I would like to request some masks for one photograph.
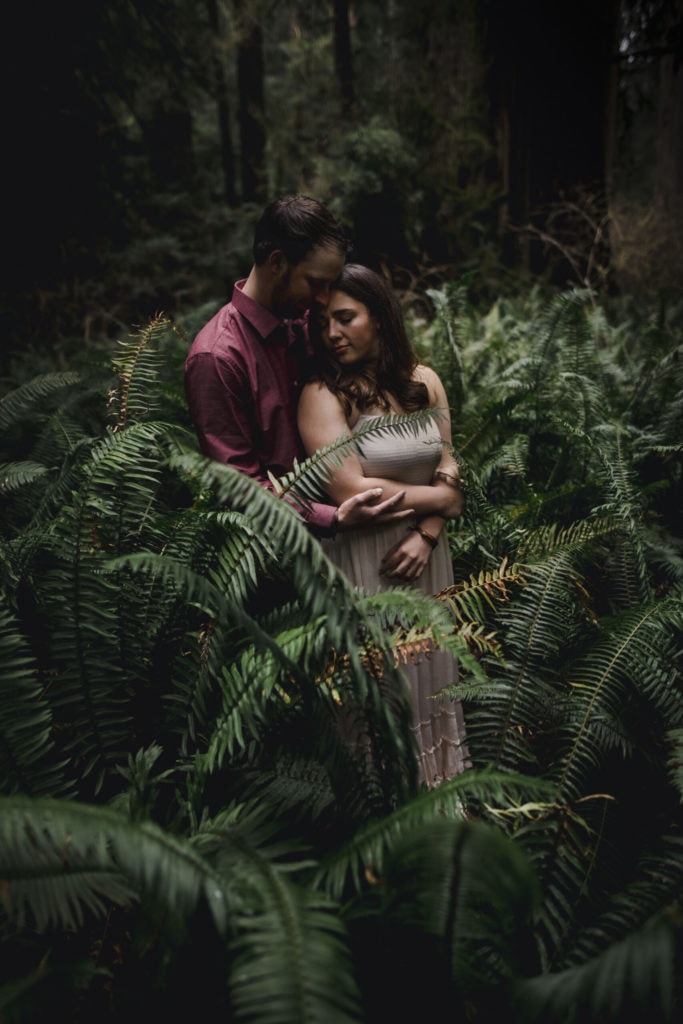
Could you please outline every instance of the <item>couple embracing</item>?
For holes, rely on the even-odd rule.
[[[432,595],[454,582],[444,524],[462,513],[463,500],[457,465],[450,451],[451,431],[448,401],[442,384],[435,371],[419,364],[408,338],[397,299],[383,277],[365,266],[346,262],[348,244],[344,231],[324,206],[307,196],[289,196],[269,204],[255,227],[252,268],[247,278],[234,284],[232,299],[198,332],[185,363],[185,388],[202,454],[235,467],[270,488],[269,472],[279,477],[292,469],[294,458],[301,459],[375,417],[409,413],[429,407],[440,411],[414,434],[368,436],[363,439],[362,454],[349,454],[328,484],[330,504],[312,504],[303,514],[331,560],[356,584],[371,592],[395,584],[415,586]],[[435,651],[429,659],[403,669],[411,690],[421,780],[430,788],[461,772],[468,763],[461,703],[432,697],[434,693],[457,680],[457,664],[449,652]]]

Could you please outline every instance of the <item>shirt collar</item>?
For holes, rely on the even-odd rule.
[[[244,294],[243,289],[246,279],[242,279],[235,283],[232,296],[232,303],[235,307],[255,329],[264,341],[280,327],[285,323],[273,313],[250,297]]]

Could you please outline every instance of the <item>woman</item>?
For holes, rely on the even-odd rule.
[[[463,499],[458,467],[450,451],[451,437],[450,416],[445,390],[436,372],[419,364],[406,333],[398,301],[382,277],[364,266],[348,263],[332,287],[329,304],[320,324],[320,362],[301,394],[297,422],[308,455],[376,417],[410,413],[430,407],[439,411],[438,420],[430,420],[415,434],[368,436],[359,443],[363,454],[347,456],[327,486],[334,503],[370,487],[381,487],[383,499],[403,489],[406,493],[398,507],[414,509],[415,520],[408,529],[400,522],[347,532],[323,543],[327,555],[353,582],[371,592],[396,584],[411,584],[432,595],[453,583],[452,563],[443,527],[446,520],[462,513]],[[412,691],[421,780],[430,788],[461,772],[468,764],[461,704],[444,698],[434,700],[431,695],[457,680],[457,664],[449,652],[435,651],[428,659],[404,669]]]

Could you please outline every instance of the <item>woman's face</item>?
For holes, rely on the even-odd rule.
[[[341,291],[332,291],[327,309],[322,317],[321,333],[324,345],[338,363],[345,367],[351,367],[357,364],[372,364],[378,361],[380,346],[378,323],[371,315],[366,305]]]

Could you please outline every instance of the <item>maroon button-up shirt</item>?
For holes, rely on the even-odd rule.
[[[185,361],[185,393],[202,454],[231,465],[256,479],[265,487],[272,489],[267,471],[279,476],[292,469],[294,458],[304,458],[296,423],[296,406],[309,345],[303,321],[283,321],[242,292],[244,281],[238,281],[234,288],[232,298],[197,334]],[[323,535],[332,533],[335,506],[314,503],[310,511],[302,509],[301,513],[315,532]]]

